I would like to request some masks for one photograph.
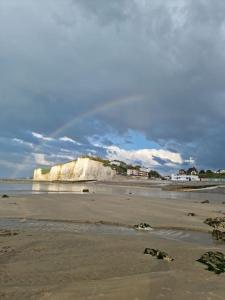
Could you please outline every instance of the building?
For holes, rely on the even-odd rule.
[[[141,170],[135,169],[127,169],[127,176],[131,176],[142,177],[146,177],[144,178],[148,177],[148,172],[140,169]]]
[[[177,174],[177,175],[172,174],[171,176],[171,180],[174,181],[180,181],[184,182],[195,181],[200,181],[200,180],[199,176],[195,175],[181,175]]]
[[[187,171],[187,174],[190,175],[198,175],[198,171],[195,167],[191,167],[193,168],[189,168]]]
[[[138,176],[139,172],[137,169],[127,169],[127,175],[130,176]]]
[[[184,169],[180,169],[178,174],[181,175],[186,175],[186,171]]]

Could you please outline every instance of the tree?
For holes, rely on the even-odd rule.
[[[213,171],[212,170],[208,170],[207,169],[206,174],[213,174]]]
[[[151,178],[161,178],[161,176],[158,172],[154,170],[150,170],[148,174],[148,177]]]
[[[205,174],[205,170],[200,170],[199,174],[201,174],[199,175]]]

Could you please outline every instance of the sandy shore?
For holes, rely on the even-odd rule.
[[[123,299],[127,300],[136,299],[193,299],[224,299],[225,289],[224,284],[225,274],[217,275],[206,270],[205,266],[195,261],[207,250],[218,249],[224,251],[224,247],[215,245],[207,246],[200,243],[196,243],[172,240],[146,234],[138,236],[104,234],[94,235],[87,232],[83,234],[75,232],[51,232],[23,230],[14,236],[0,236],[0,299]],[[61,220],[85,223],[93,223],[100,222],[108,224],[122,224],[126,226],[132,226],[140,222],[146,222],[157,228],[168,228],[189,229],[208,232],[211,228],[202,222],[208,217],[221,216],[225,209],[225,205],[221,203],[202,204],[200,200],[186,200],[158,199],[128,195],[68,194],[43,194],[37,195],[14,196],[0,200],[0,218],[20,218],[23,222],[27,219]],[[175,258],[174,262],[168,263],[143,254],[145,247],[158,248],[167,252]],[[188,212],[196,213],[194,217],[187,216]]]

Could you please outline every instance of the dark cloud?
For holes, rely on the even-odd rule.
[[[82,13],[87,17],[91,17],[96,18],[99,23],[104,26],[109,25],[112,23],[114,24],[118,22],[123,22],[127,21],[130,17],[132,13],[132,10],[136,8],[135,1],[125,0],[117,0],[108,2],[108,3],[104,0],[94,0],[96,1],[88,0],[84,1],[80,0],[73,0],[75,7],[80,6],[78,7],[82,9]]]
[[[154,161],[155,161],[161,165],[162,166],[163,166],[168,163],[172,163],[173,162],[167,159],[161,159],[163,158],[153,156]]]
[[[193,157],[201,167],[222,168],[225,164],[223,132],[225,128],[225,46],[225,24],[224,20],[225,4],[223,0],[213,1],[171,0],[166,1],[161,0],[145,1],[133,0],[97,1],[85,0],[10,1],[2,0],[0,6],[0,136],[7,138],[20,138],[29,142],[28,132],[35,131],[50,135],[72,119],[76,118],[75,122],[60,133],[87,143],[87,137],[97,134],[102,136],[110,128],[123,136],[130,129],[140,131],[148,138],[159,143],[162,147],[180,152],[183,157]],[[119,104],[101,109],[104,103],[133,95],[142,95],[141,100]],[[11,145],[7,155],[9,161],[15,149]]]

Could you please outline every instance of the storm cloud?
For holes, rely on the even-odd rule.
[[[1,0],[0,6],[0,135],[2,168],[11,166],[11,161],[21,163],[21,157],[30,155],[32,161],[35,152],[30,143],[36,143],[30,132],[36,132],[44,136],[57,139],[58,146],[51,150],[60,151],[63,136],[76,141],[82,145],[70,144],[69,149],[76,154],[88,149],[102,155],[106,154],[104,147],[96,147],[88,142],[88,137],[96,135],[107,137],[107,132],[112,132],[125,139],[129,130],[135,131],[158,144],[161,150],[174,152],[181,156],[184,164],[191,156],[199,168],[224,168],[225,164],[224,148],[225,112],[225,2],[221,0],[216,1],[204,0],[150,0],[116,0],[112,1],[96,0],[47,0],[33,1]],[[46,148],[37,149],[43,154],[50,155]]]

